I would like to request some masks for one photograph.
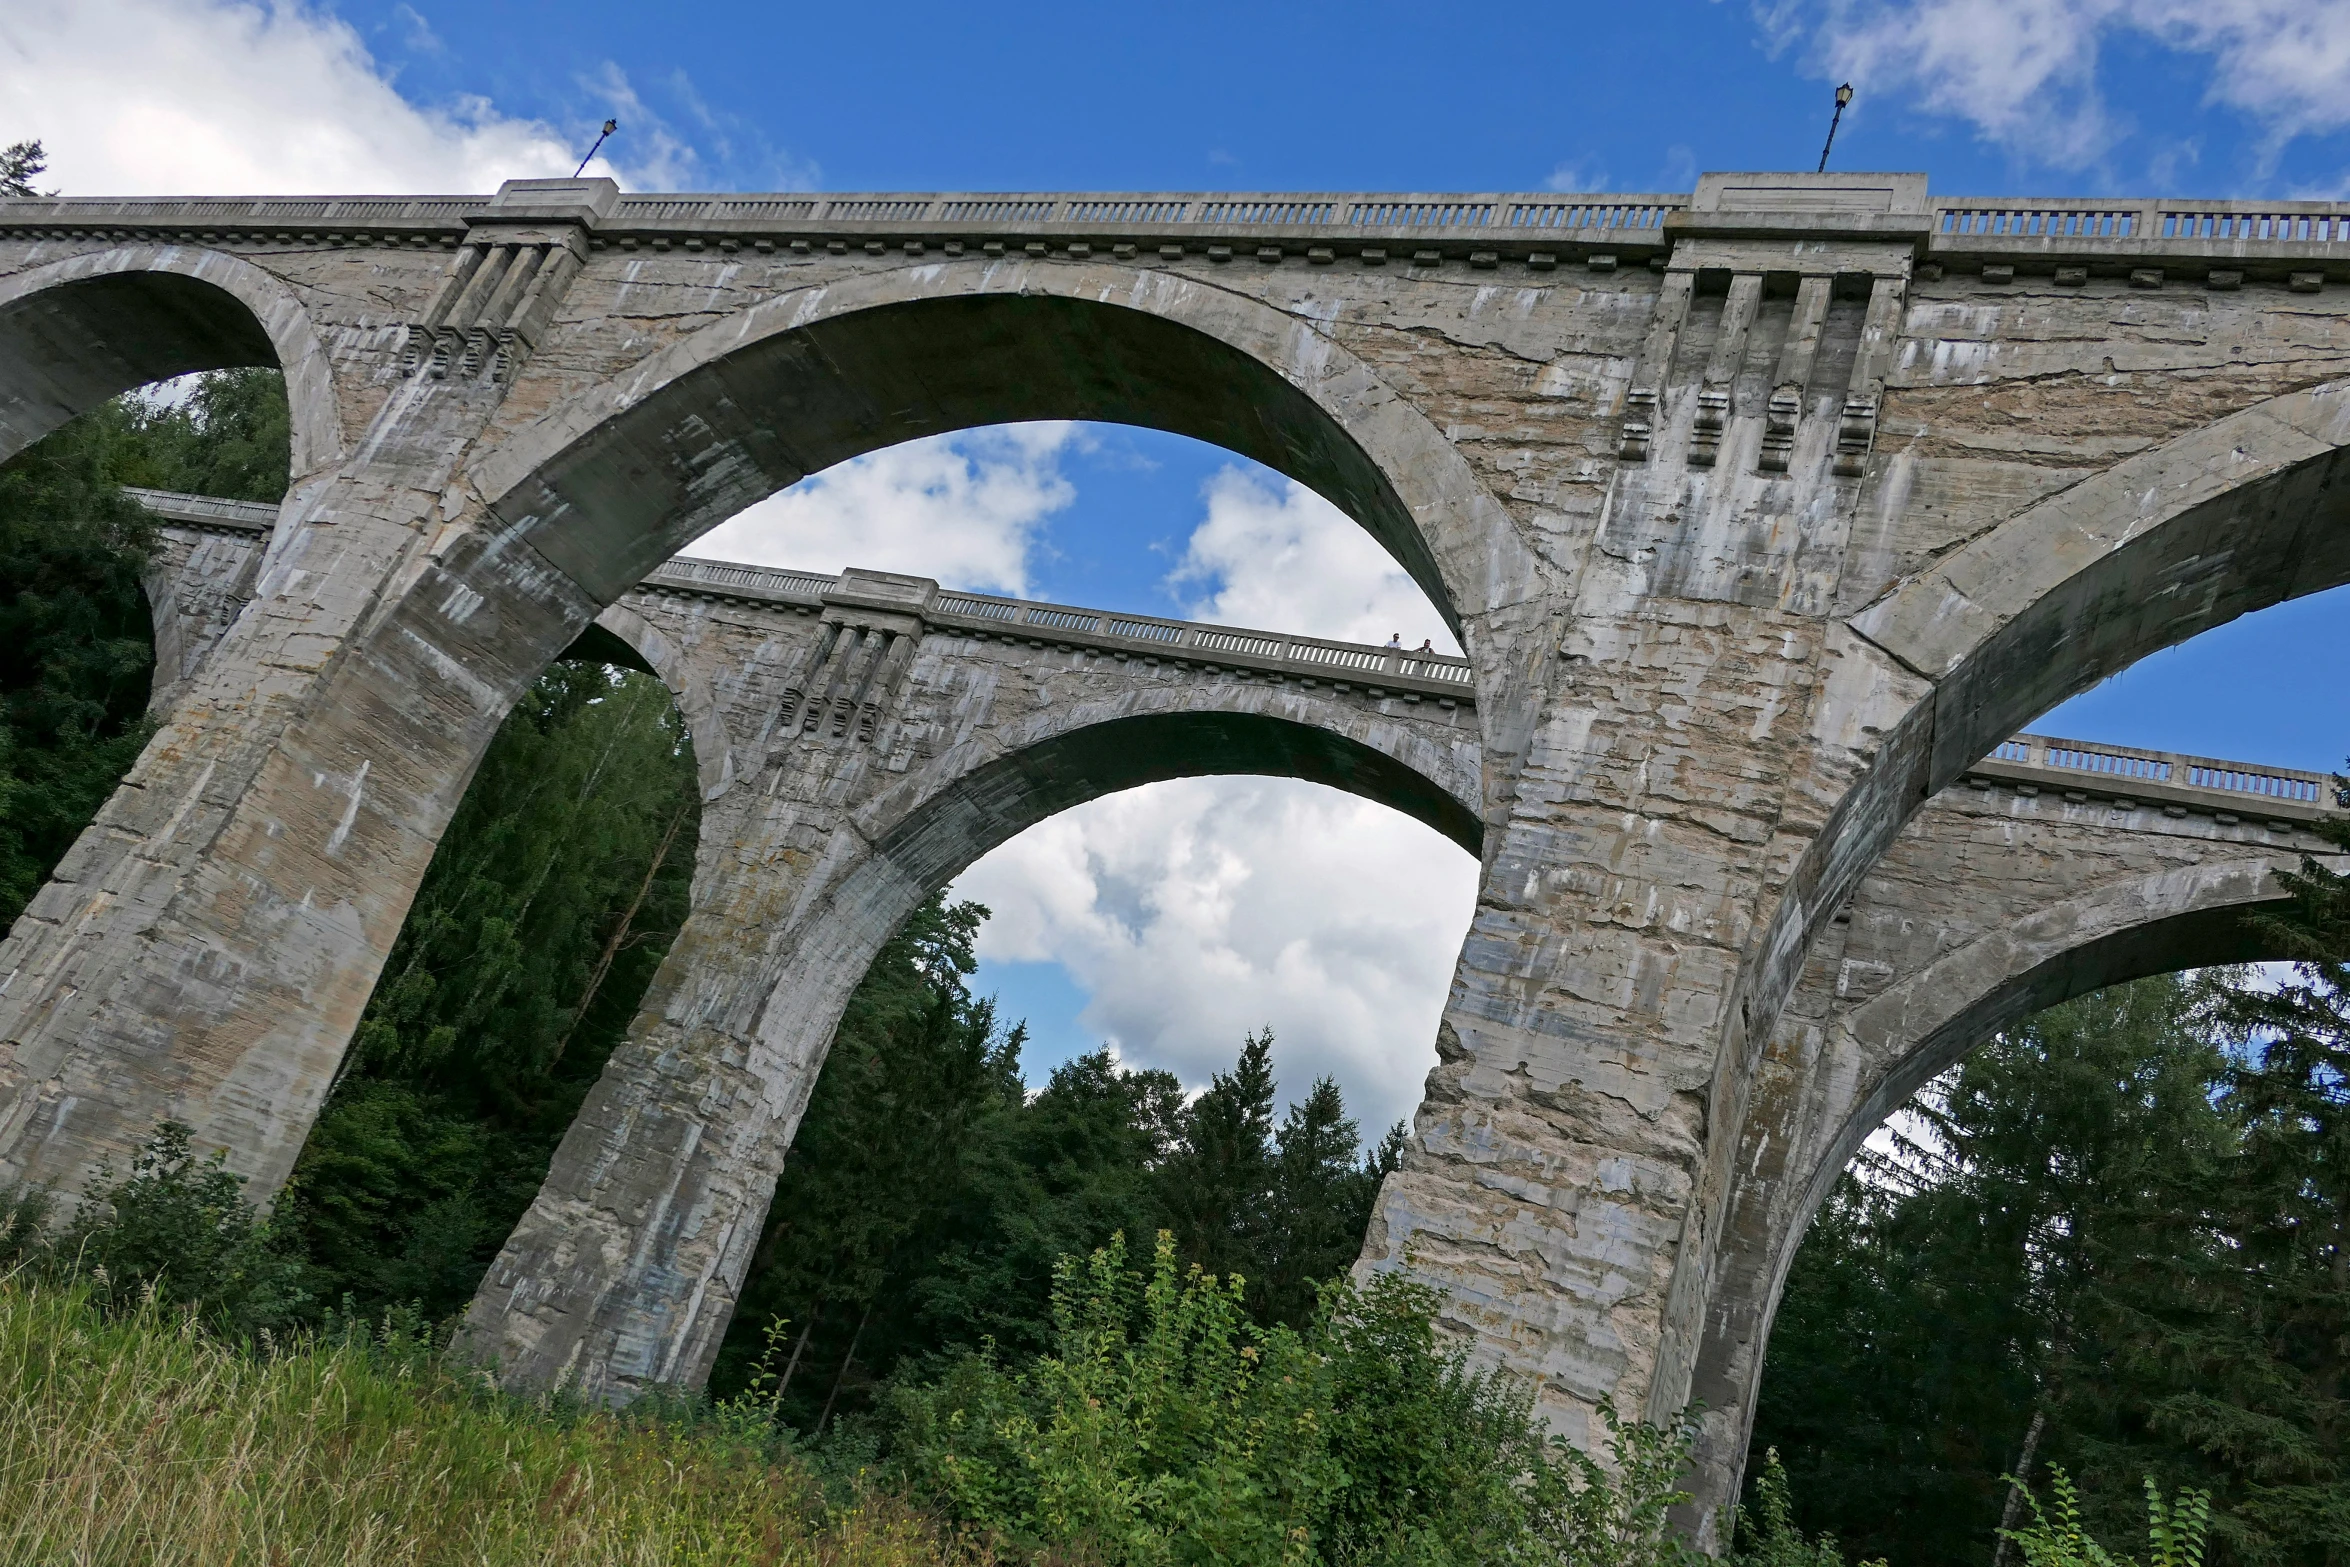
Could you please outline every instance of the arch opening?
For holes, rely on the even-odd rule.
[[[2045,1499],[2051,1462],[2071,1470],[2097,1538],[2127,1540],[2143,1527],[2145,1477],[2207,1485],[2241,1469],[2243,1454],[2205,1447],[2160,1410],[2181,1394],[2219,1414],[2245,1391],[2226,1376],[2162,1365],[2195,1332],[2193,1303],[2220,1283],[2196,1269],[2248,1240],[2224,1177],[2235,1082],[2230,1051],[2195,1020],[2193,992],[2172,978],[2187,970],[2278,955],[2243,911],[2203,910],[2090,944],[2045,964],[1939,1031],[1899,1076],[1902,1097],[1863,1113],[1823,1168],[1779,1257],[1759,1322],[1743,1447],[1749,1503],[1767,1449],[1785,1465],[1806,1531],[1832,1531],[1857,1552],[1928,1561],[1979,1560],[2008,1526],[2006,1473],[2024,1474]]]
[[[2216,845],[2212,859],[2086,886],[2070,898],[1988,918],[1971,940],[1934,951],[1879,990],[1867,963],[1835,965],[1806,981],[1813,999],[1782,1022],[1761,1071],[1738,1155],[1740,1170],[1717,1247],[1712,1295],[1691,1393],[1705,1405],[1691,1525],[1701,1533],[1726,1529],[1730,1504],[1761,1449],[1749,1451],[1771,1333],[1804,1237],[1868,1141],[1931,1084],[1984,1044],[2051,1008],[2156,975],[2277,958],[2277,938],[2261,916],[2286,895],[2275,874],[2300,865],[2299,850]],[[2030,864],[2042,847],[2028,838],[2009,844],[2023,888],[2034,886]],[[1896,887],[1883,893],[1886,928],[1902,924],[1903,894]]]
[[[787,1417],[804,1432],[861,1407],[896,1365],[976,1348],[987,1338],[1015,1357],[1045,1349],[1050,1269],[1057,1258],[1170,1229],[1182,1262],[1249,1277],[1248,1310],[1262,1321],[1304,1321],[1316,1282],[1342,1273],[1358,1257],[1379,1184],[1401,1158],[1401,1123],[1416,1096],[1323,1026],[1322,1010],[1381,1031],[1350,997],[1318,995],[1381,911],[1359,905],[1314,924],[1281,926],[1274,950],[1189,947],[1204,927],[1246,938],[1267,928],[1234,904],[1297,905],[1296,889],[1263,884],[1264,867],[1192,868],[1175,887],[1116,884],[1134,868],[1094,858],[1137,848],[1156,869],[1221,852],[1214,835],[1278,767],[1287,781],[1356,752],[1342,782],[1291,785],[1271,816],[1284,827],[1319,827],[1399,810],[1388,761],[1372,767],[1340,736],[1308,749],[1261,721],[1195,747],[1183,722],[1101,724],[1083,746],[1055,745],[1030,765],[972,775],[988,819],[975,833],[963,806],[889,843],[947,890],[918,905],[910,924],[931,931],[969,896],[995,912],[972,936],[976,972],[908,1007],[904,928],[885,943],[844,1007],[792,1139],[710,1374],[713,1394],[732,1394],[769,1347],[764,1330],[781,1316],[791,1335],[773,1357],[801,1368],[786,1393]],[[1112,967],[1062,971],[1147,991],[1157,1036],[1107,1029],[1080,1042],[1037,1025],[985,952],[998,920],[1107,896],[1109,921],[1147,941],[1153,923],[1179,929]],[[1386,1010],[1413,1012],[1413,1033],[1381,1041],[1410,1059],[1395,1075],[1415,1080],[1434,1064],[1434,1028],[1474,891],[1474,853],[1446,853],[1417,812],[1399,833],[1461,874],[1441,888],[1415,884],[1403,897],[1457,903],[1428,972],[1378,975]],[[1168,742],[1215,770],[1139,784]],[[890,1234],[870,1278],[841,1262],[864,1237]],[[1394,893],[1398,878],[1356,863],[1345,880]],[[1208,844],[1133,843],[1168,829],[1210,837]],[[1006,865],[990,858],[1027,844],[1037,863]],[[941,859],[928,851],[960,835],[963,847]],[[1070,778],[1114,779],[1114,793]]]
[[[291,1227],[331,1299],[350,1298],[367,1314],[414,1304],[436,1321],[460,1309],[543,1180],[559,1140],[631,1023],[689,908],[705,772],[687,707],[654,670],[668,658],[630,642],[625,624],[594,626],[522,696],[487,749],[440,840],[294,1168]]]
[[[130,246],[73,257],[0,279],[0,459],[5,460],[69,421],[135,388],[203,371],[274,367],[285,377],[290,471],[298,479],[340,460],[343,449],[341,421],[326,355],[299,299],[283,281],[237,256],[180,246]]]
[[[11,922],[140,754],[148,723],[165,715],[249,594],[266,522],[289,483],[289,432],[282,378],[273,367],[201,375],[166,399],[136,390],[107,399],[0,463],[0,622],[13,655],[0,690],[8,741],[0,750],[13,777],[12,808],[0,838],[0,928]],[[146,494],[157,489],[192,494],[204,523],[194,527]]]
[[[766,496],[853,457],[924,436],[1014,422],[1072,419],[1155,428],[1221,446],[1298,480],[1360,523],[1424,590],[1456,631],[1461,619],[1435,543],[1397,487],[1399,477],[1430,493],[1459,488],[1458,510],[1474,512],[1475,481],[1450,471],[1397,474],[1365,447],[1405,415],[1345,353],[1269,307],[1124,269],[960,262],[838,284],[757,307],[662,352],[620,391],[564,406],[525,429],[476,469],[496,516],[601,602],[606,602],[703,533]]]

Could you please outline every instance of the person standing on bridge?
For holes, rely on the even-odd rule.
[[[1385,646],[1389,650],[1401,651],[1400,632],[1393,632]]]

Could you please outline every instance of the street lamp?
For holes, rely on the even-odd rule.
[[[599,135],[575,172],[575,179],[584,174],[585,167],[608,137],[618,129],[617,119],[607,119],[603,124]],[[1849,94],[1849,88],[1842,90],[1839,102]],[[1823,152],[1823,167],[1825,155]]]
[[[1849,82],[1838,87],[1834,93],[1835,109],[1827,139],[1820,158],[1818,172],[1824,173],[1829,154],[1842,114],[1853,98],[1855,91]]]

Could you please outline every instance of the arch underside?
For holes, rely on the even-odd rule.
[[[1867,1138],[1926,1084],[2002,1031],[2040,1012],[2098,990],[2160,974],[2281,958],[2276,936],[2263,929],[2256,903],[2190,909],[2096,937],[2054,954],[2022,974],[2012,976],[1924,1034],[1856,1108],[1827,1150],[1806,1190],[1800,1235]],[[1794,1251],[1791,1246],[1778,1271],[1781,1284]]]
[[[1691,1527],[1701,1534],[1717,1529],[1738,1492],[1772,1318],[1808,1225],[1866,1139],[1928,1082],[1998,1033],[2035,1013],[2103,988],[2166,972],[2279,958],[2278,939],[2261,917],[2285,896],[2272,873],[2295,862],[2291,853],[2223,857],[2210,864],[2112,880],[2054,908],[1988,919],[1979,936],[1864,1001],[1832,1004],[1822,1019],[1789,1017],[1781,1026],[1740,1139],[1736,1183],[1720,1239],[1714,1292],[1691,1386],[1691,1399],[1704,1405]],[[1807,984],[1834,985],[1833,970],[1816,970]]]
[[[993,848],[1042,820],[1100,796],[1171,779],[1220,775],[1288,777],[1318,783],[1391,807],[1445,835],[1473,856],[1480,853],[1483,829],[1472,805],[1405,761],[1329,727],[1251,712],[1193,710],[1128,715],[1064,730],[978,767],[876,840],[876,851],[917,884],[936,891]]]
[[[0,305],[0,360],[10,371],[0,382],[0,461],[119,393],[156,381],[201,370],[278,365],[276,348],[246,305],[224,290],[194,277],[162,272],[124,272],[67,282]]]
[[[2281,395],[2123,460],[2019,512],[1887,592],[1849,620],[1879,692],[1910,691],[1879,714],[1885,739],[1806,847],[1746,966],[1759,1017],[1778,1018],[1830,913],[1847,902],[1927,802],[2032,719],[2139,660],[2255,610],[2350,583],[2350,382]],[[1752,1067],[1768,1038],[1762,1029],[1725,1050],[1721,1059]]]
[[[909,440],[985,425],[1063,419],[1122,423],[1179,433],[1249,457],[1304,483],[1362,524],[1422,587],[1457,632],[1459,622],[1426,536],[1380,465],[1319,403],[1264,359],[1183,321],[1107,297],[942,290],[935,295],[865,305],[709,347],[705,362],[686,355],[673,376],[639,400],[600,416],[493,500],[493,510],[590,592],[607,603],[700,534],[757,500],[842,461]],[[492,462],[484,482],[496,490],[506,470]]]

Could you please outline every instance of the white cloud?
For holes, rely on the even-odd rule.
[[[0,141],[41,138],[50,157],[45,183],[71,195],[487,192],[506,179],[570,174],[583,148],[553,125],[501,114],[487,99],[469,96],[435,108],[413,105],[395,90],[349,23],[296,0],[265,6],[214,0],[14,0],[0,11]],[[662,175],[679,167],[677,143],[647,135],[645,145],[661,157],[643,172]],[[613,81],[598,81],[600,99],[612,99]],[[619,174],[601,157],[590,172]]]
[[[2061,167],[2083,167],[2099,161],[2132,126],[2109,108],[2099,89],[2098,66],[2104,48],[2128,35],[2211,61],[2205,100],[2238,110],[2263,127],[2273,148],[2295,137],[2350,127],[2350,5],[2341,0],[1826,0],[1825,4],[1794,0],[1762,10],[1764,26],[1783,43],[1804,40],[1823,74],[1855,81],[1864,101],[1909,93],[1926,110],[1968,120],[1989,140],[2035,161]]]
[[[1457,953],[1474,905],[1477,862],[1431,829],[1369,802],[1297,780],[1218,778],[1174,781],[1105,797],[1041,823],[980,860],[955,883],[954,896],[976,898],[995,912],[979,939],[983,959],[1011,962],[1058,961],[1091,999],[1078,1021],[1130,1064],[1169,1068],[1194,1087],[1230,1064],[1246,1031],[1270,1024],[1277,1034],[1275,1060],[1285,1095],[1301,1094],[1317,1075],[1335,1076],[1369,1135],[1410,1114],[1434,1057],[1433,1042]]]
[[[1439,649],[1458,652],[1457,645],[1421,589],[1360,526],[1317,494],[1295,482],[1234,467],[1221,470],[1205,485],[1206,518],[1190,538],[1185,556],[1169,579],[1171,587],[1201,591],[1185,608],[1193,618],[1328,638],[1378,643],[1399,632],[1409,647],[1430,638]]]
[[[1589,159],[1561,163],[1556,166],[1545,182],[1545,190],[1563,193],[1592,193],[1608,190],[1608,176],[1604,167]]]
[[[696,541],[686,554],[829,573],[852,566],[932,577],[950,586],[1028,596],[1031,557],[1046,519],[1075,500],[1075,489],[1058,468],[1058,456],[1078,435],[1077,425],[1035,422],[921,439],[844,462],[752,506]]]
[[[1476,862],[1431,830],[1380,806],[1293,779],[1222,778],[1175,781],[1109,796],[1040,824],[969,868],[955,888],[995,910],[979,948],[990,962],[1058,962],[1089,1000],[1078,1021],[1132,1063],[1168,1067],[1196,1086],[1230,1063],[1246,1030],[1272,1024],[1284,1089],[1298,1093],[1323,1073],[1337,1077],[1366,1129],[1408,1116],[1433,1057],[1433,1036],[1474,898]],[[695,543],[692,554],[826,571],[852,565],[929,575],[949,584],[1026,595],[1049,521],[1078,498],[1059,461],[1083,436],[1082,426],[1034,423],[928,438],[843,463],[759,504]],[[1381,642],[1392,631],[1453,645],[1422,593],[1354,522],[1302,486],[1231,466],[1203,486],[1204,513],[1171,584],[1200,592],[1189,612],[1238,624]]]

